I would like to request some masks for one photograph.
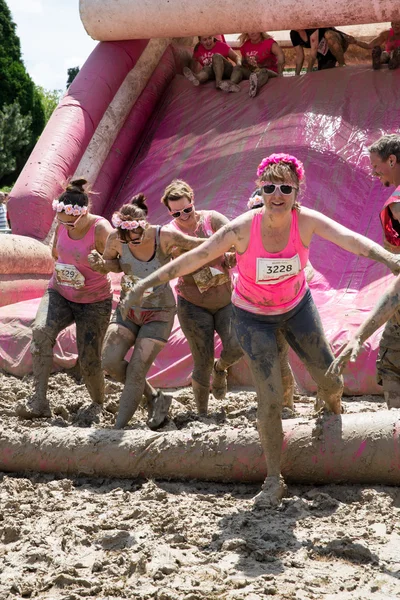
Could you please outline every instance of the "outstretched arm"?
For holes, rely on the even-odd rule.
[[[388,321],[399,307],[400,303],[400,277],[397,277],[372,310],[365,321],[359,327],[340,354],[333,362],[328,369],[328,373],[338,374],[342,372],[347,363],[355,361],[362,347],[363,342],[367,340],[379,327]]]
[[[365,49],[371,49],[375,47],[376,46],[380,46],[387,41],[389,31],[383,31],[375,38],[369,42],[364,42],[360,40],[355,39],[353,43],[358,46]]]

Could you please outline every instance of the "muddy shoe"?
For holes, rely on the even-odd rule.
[[[46,418],[50,418],[52,415],[51,410],[49,404],[47,400],[40,399],[33,395],[28,401],[23,403],[19,403],[16,408],[16,415],[23,419]]]
[[[195,86],[199,86],[199,81],[192,71],[187,67],[184,67],[183,69],[183,73],[186,78]]]
[[[372,68],[375,70],[379,70],[381,67],[381,58],[382,50],[380,46],[375,46],[372,51]]]
[[[215,369],[218,361],[216,360],[213,367],[212,376],[211,390],[213,395],[215,399],[221,399],[225,398],[227,391],[227,379],[228,373],[226,370],[220,371]]]
[[[147,421],[148,427],[153,430],[159,428],[165,421],[168,417],[169,410],[172,400],[172,396],[165,394],[159,389],[156,396],[152,398],[149,408],[149,417]]]
[[[226,92],[240,92],[240,86],[236,84],[229,80],[225,80],[220,82],[217,86],[220,89]]]
[[[388,68],[391,70],[398,68],[400,65],[400,47],[398,47],[394,49],[394,50],[388,64]]]
[[[258,81],[257,74],[255,73],[251,73],[249,79],[249,96],[252,98],[256,96],[258,89]]]
[[[255,496],[253,501],[256,508],[273,508],[279,506],[283,497],[287,495],[287,487],[282,476],[276,477],[271,476],[266,478],[259,493]]]

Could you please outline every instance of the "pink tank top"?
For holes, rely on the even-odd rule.
[[[109,276],[100,274],[90,267],[87,256],[95,247],[95,232],[96,224],[104,218],[98,216],[83,238],[78,240],[71,239],[66,228],[60,225],[56,247],[58,257],[53,275],[49,283],[49,288],[54,289],[67,300],[78,303],[92,303],[104,300],[111,296],[111,280]]]
[[[292,213],[292,222],[287,246],[282,251],[275,253],[267,252],[264,248],[262,240],[261,229],[263,210],[256,211],[253,217],[248,248],[243,254],[237,253],[237,267],[238,275],[235,282],[232,300],[234,305],[249,312],[270,315],[284,314],[294,308],[303,298],[307,290],[307,286],[304,268],[308,262],[309,250],[302,243],[298,228],[298,212],[294,209]]]
[[[396,49],[400,47],[400,39],[394,39],[395,34],[394,33],[393,29],[392,27],[389,31],[389,35],[387,40],[386,42],[385,49],[387,52],[391,52]]]

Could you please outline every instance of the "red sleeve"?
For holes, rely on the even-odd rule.
[[[263,49],[266,53],[270,53],[273,51],[271,50],[274,43],[276,43],[274,39],[272,38],[268,38],[270,39],[263,40]]]
[[[217,41],[214,47],[215,51],[215,53],[218,53],[225,57],[228,57],[231,47],[227,44],[223,42]]]

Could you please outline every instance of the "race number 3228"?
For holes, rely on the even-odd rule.
[[[301,270],[301,264],[298,254],[291,258],[257,258],[256,268],[257,266],[256,277],[257,283],[268,284],[276,282],[276,280],[286,279],[295,275]]]

